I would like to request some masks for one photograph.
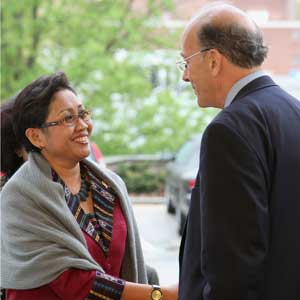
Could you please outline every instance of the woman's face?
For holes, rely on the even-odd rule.
[[[73,124],[67,126],[63,124],[55,126],[52,126],[42,129],[43,143],[41,152],[44,157],[48,160],[50,164],[75,164],[79,161],[88,156],[90,152],[89,139],[92,129],[92,124],[91,120],[85,121],[79,118]],[[49,113],[45,123],[59,121],[70,115],[77,115],[84,110],[83,104],[72,91],[67,89],[56,92],[53,99],[49,107]]]

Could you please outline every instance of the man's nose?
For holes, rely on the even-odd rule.
[[[186,68],[184,71],[182,76],[182,80],[186,82],[190,82],[188,69]]]

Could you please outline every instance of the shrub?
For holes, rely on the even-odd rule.
[[[122,178],[125,182],[129,193],[144,194],[161,194],[163,190],[165,179],[165,171],[164,164],[159,163],[155,162],[127,162],[117,166],[116,171]]]

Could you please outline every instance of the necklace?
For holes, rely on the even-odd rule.
[[[77,201],[81,201],[85,202],[87,200],[90,189],[90,183],[87,178],[87,173],[81,167],[81,184],[79,192],[76,194],[72,194],[72,195]]]

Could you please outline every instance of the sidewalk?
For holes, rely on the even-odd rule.
[[[163,196],[159,196],[145,195],[131,195],[130,193],[129,197],[132,201],[133,204],[164,204],[164,200],[165,201]]]
[[[167,213],[166,206],[162,203],[144,203],[147,201],[161,200],[161,198],[157,199],[152,199],[147,198],[143,199],[137,199],[133,206],[141,238],[142,245],[146,262],[157,270],[160,280],[160,284],[164,285],[177,283],[178,281],[179,268],[178,261],[180,238],[177,233],[176,226],[176,221],[174,216]]]

